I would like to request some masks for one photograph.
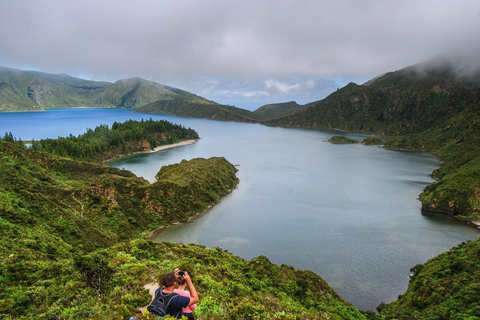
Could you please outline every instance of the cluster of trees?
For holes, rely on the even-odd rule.
[[[3,137],[0,136],[0,140],[16,143],[18,145],[24,146],[26,144],[20,139],[18,139],[14,137],[11,131],[7,132],[6,131]]]
[[[44,139],[32,142],[32,149],[36,151],[42,151],[51,153],[55,155],[67,157],[77,160],[85,161],[102,162],[120,156],[148,150],[152,150],[158,146],[175,143],[180,141],[199,138],[198,134],[192,129],[179,125],[171,123],[165,120],[155,121],[151,119],[145,121],[142,119],[141,121],[129,120],[123,123],[114,122],[111,128],[107,125],[102,125],[98,126],[94,129],[89,129],[82,135],[76,136],[60,137],[57,139]]]

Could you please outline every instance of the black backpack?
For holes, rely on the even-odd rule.
[[[161,288],[159,288],[155,293],[155,297],[151,303],[147,308],[148,311],[156,315],[161,316],[169,315],[169,305],[171,300],[178,295],[177,293],[173,293],[163,294]],[[175,317],[178,315],[174,315]],[[180,311],[181,313],[181,308]]]

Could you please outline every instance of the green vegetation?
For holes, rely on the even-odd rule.
[[[138,121],[130,120],[123,123],[114,122],[111,128],[106,125],[97,126],[94,130],[88,129],[86,133],[77,137],[70,135],[69,137],[54,139],[43,139],[39,141],[32,141],[32,149],[36,151],[44,151],[56,155],[68,157],[77,160],[101,163],[114,158],[131,154],[138,152],[149,151],[159,146],[176,143],[182,141],[192,139],[199,139],[198,135],[194,130],[186,128],[180,125],[173,124],[165,120],[155,121],[151,119],[146,121]]]
[[[480,115],[478,105],[480,98],[480,73],[467,76],[459,76],[448,62],[439,58],[426,63],[389,73],[375,79],[364,85],[350,84],[304,110],[290,116],[268,122],[269,125],[314,128],[332,128],[388,136],[398,137],[385,142],[385,148],[434,152],[437,157],[446,164],[433,174],[439,180],[425,189],[420,198],[424,209],[451,214],[463,220],[471,221],[480,220],[480,177],[478,170],[480,163]]]
[[[381,138],[375,137],[366,137],[362,142],[362,144],[367,145],[383,145],[384,143],[384,142]]]
[[[0,111],[35,111],[56,108],[85,107],[128,108],[136,108],[156,101],[176,99],[187,99],[191,101],[196,101],[212,103],[206,99],[185,91],[138,78],[120,80],[114,83],[90,81],[72,77],[62,74],[58,75],[0,67]]]
[[[291,102],[271,104],[265,105],[252,112],[264,121],[281,118],[295,113],[304,109],[310,105],[298,105],[295,101],[291,101]]]
[[[123,79],[113,83],[83,80],[62,74],[58,75],[0,67],[0,111],[37,111],[55,108],[86,107],[117,108],[133,108],[137,112],[174,115],[176,116],[257,123],[262,120],[271,119],[285,116],[305,108],[309,105],[301,106],[293,102],[264,106],[253,112],[231,106],[219,104],[186,91],[138,78]]]
[[[105,82],[88,81],[68,76],[63,74],[57,75],[31,71],[23,71],[15,69],[0,67],[0,111],[36,111],[45,109],[58,108],[79,107],[89,105],[94,106],[92,102],[95,96],[105,89],[109,84]]]
[[[355,144],[359,142],[354,140],[353,140],[344,136],[333,136],[327,141],[336,144]]]
[[[135,112],[159,114],[165,114],[183,117],[203,118],[205,119],[234,121],[245,122],[259,122],[260,118],[250,111],[226,105],[222,105],[209,101],[201,101],[189,99],[180,98],[174,99],[153,102],[135,110]]]
[[[363,314],[341,298],[318,276],[308,271],[299,271],[286,265],[276,266],[262,256],[249,261],[238,258],[218,248],[210,249],[201,246],[166,243],[154,243],[143,239],[149,232],[179,221],[186,221],[215,203],[238,183],[235,167],[222,158],[196,159],[161,168],[156,177],[158,182],[151,184],[127,171],[88,162],[81,162],[33,150],[16,141],[0,141],[0,249],[0,316],[4,319],[127,319],[135,314],[135,309],[147,305],[151,298],[144,285],[156,281],[163,273],[176,267],[189,271],[192,275],[201,297],[196,313],[197,319],[325,319],[365,319]]]
[[[131,299],[121,291],[116,293],[117,281],[127,280],[116,276],[121,270],[108,257],[110,247],[135,239],[143,238],[148,231],[180,221],[186,221],[215,203],[238,183],[235,167],[222,158],[194,159],[177,166],[162,168],[158,175],[159,181],[151,184],[127,171],[86,162],[79,162],[28,149],[20,143],[0,141],[1,173],[0,190],[0,282],[3,289],[0,293],[0,313],[4,319],[57,318],[82,319],[97,314],[111,314],[111,309],[122,305],[121,299]],[[138,295],[132,290],[133,300],[130,305],[132,310]],[[169,175],[182,177],[181,181],[177,181]],[[110,294],[119,296],[110,302]]]
[[[410,280],[407,291],[395,301],[388,304],[381,304],[378,308],[381,312],[382,319],[425,319],[434,320],[447,319],[456,320],[471,319],[469,320],[480,319],[480,238],[460,245],[445,253],[441,254],[422,265],[418,265],[412,268],[413,275]]]
[[[137,77],[135,78],[119,80],[112,85],[108,87],[95,97],[95,101],[94,106],[103,107],[126,108],[133,108],[135,109],[156,101],[167,101],[179,99],[184,99],[201,103],[210,102],[206,99],[185,91],[142,79]]]

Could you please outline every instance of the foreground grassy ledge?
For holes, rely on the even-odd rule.
[[[2,319],[127,319],[134,314],[134,309],[147,304],[151,298],[142,285],[153,281],[167,270],[177,267],[187,270],[193,275],[202,299],[198,306],[197,319],[363,319],[364,315],[340,297],[318,276],[308,271],[299,271],[287,266],[276,266],[262,256],[247,262],[218,248],[210,249],[201,246],[166,243],[158,244],[144,240],[146,233],[162,226],[186,220],[219,201],[220,197],[237,185],[236,168],[223,158],[197,159],[162,168],[157,175],[158,182],[151,184],[127,171],[87,162],[81,162],[25,148],[21,143],[0,141],[0,286],[0,315]]]

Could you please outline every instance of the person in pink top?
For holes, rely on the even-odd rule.
[[[177,275],[177,288],[173,291],[181,296],[190,297],[190,292],[185,290],[186,285],[186,281],[184,277],[184,273],[181,271],[176,271],[179,269],[175,270]],[[192,311],[196,308],[196,304],[192,304],[183,309],[183,312],[186,317],[190,320],[194,320],[194,315],[193,317]]]

